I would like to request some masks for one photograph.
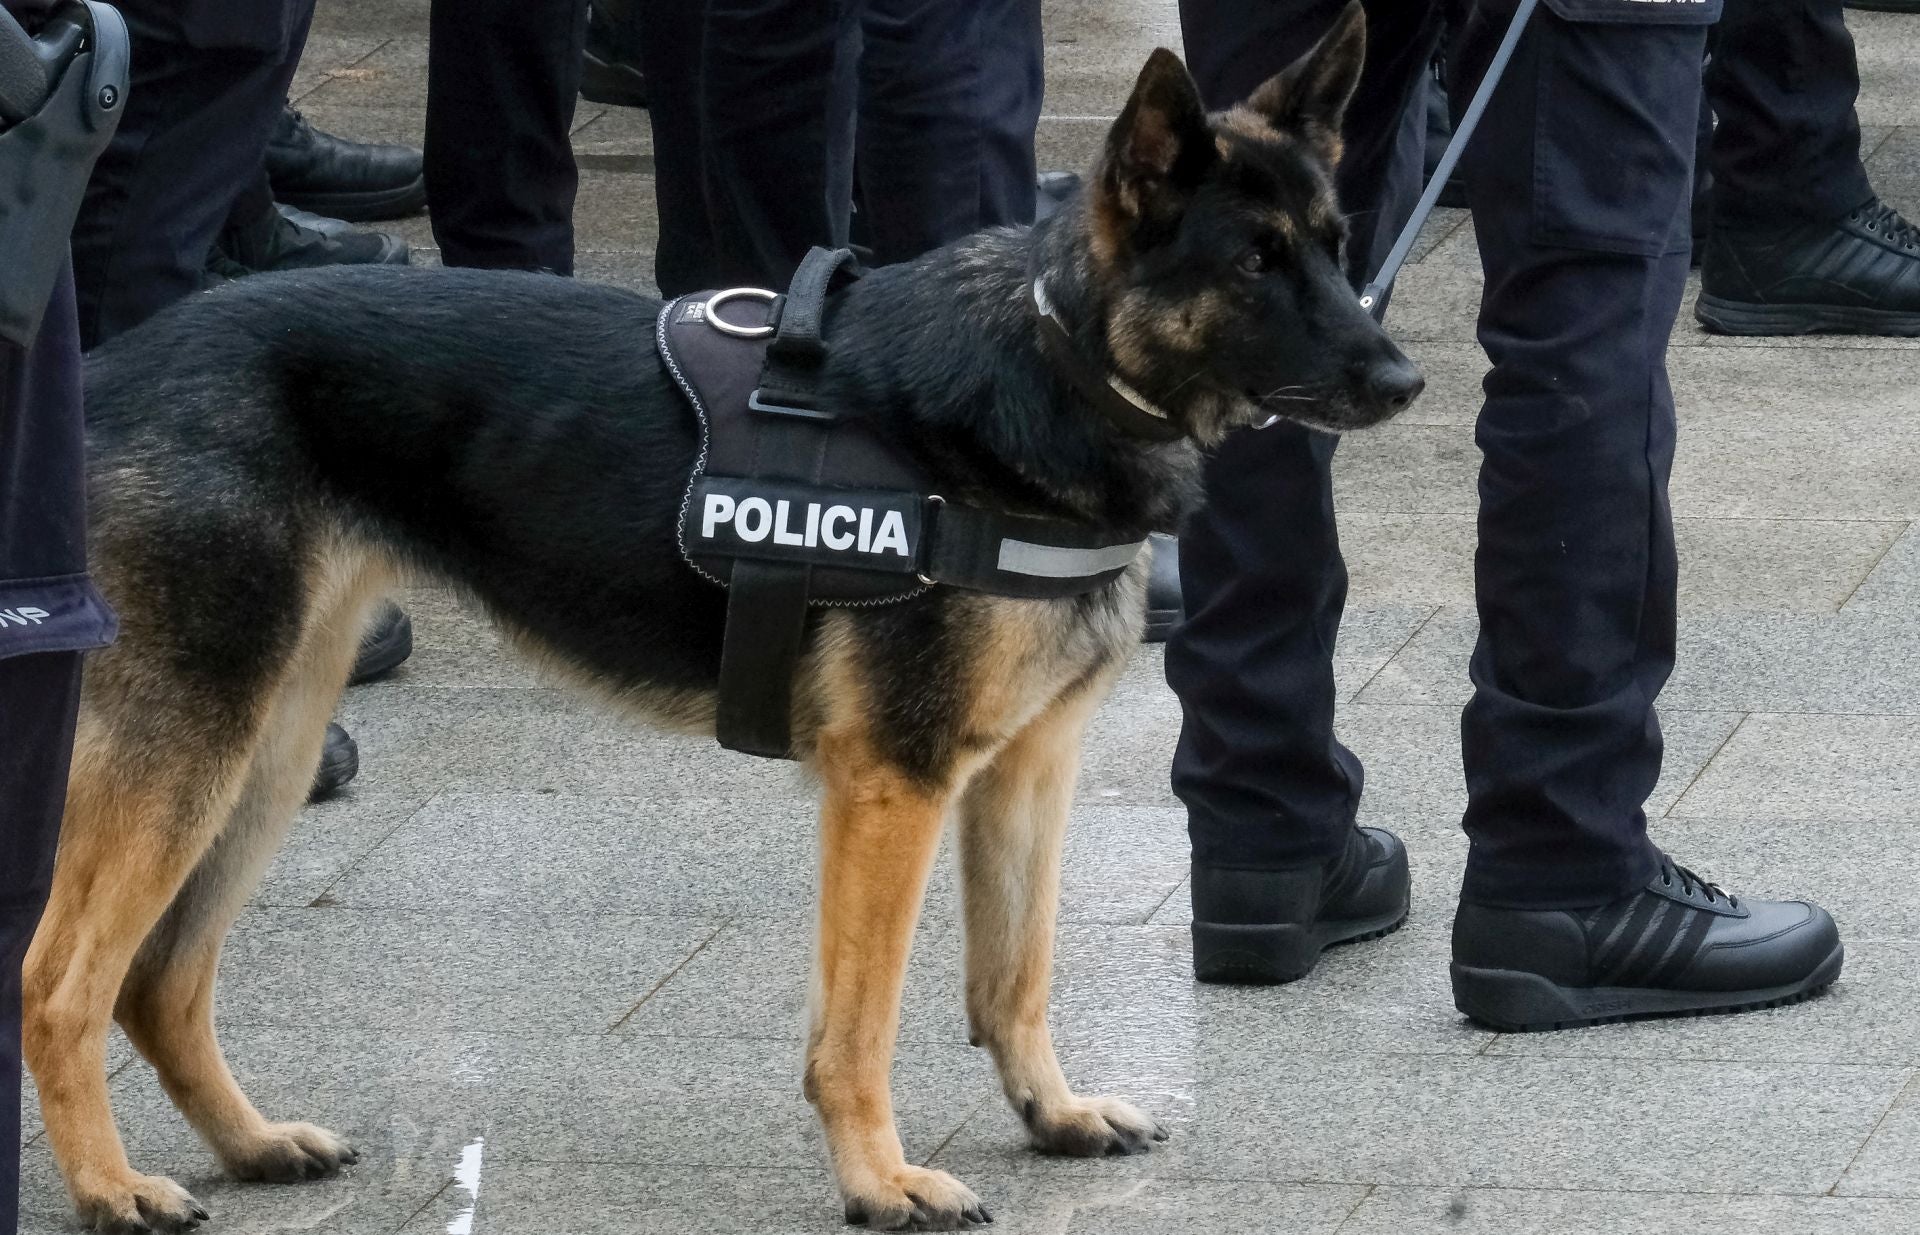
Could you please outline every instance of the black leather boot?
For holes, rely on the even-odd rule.
[[[275,200],[298,209],[350,222],[396,219],[419,213],[426,205],[422,151],[407,146],[354,142],[315,129],[290,105],[284,109],[266,150],[266,167]]]
[[[1474,1020],[1503,1031],[1547,1030],[1653,1016],[1733,1012],[1796,1002],[1820,993],[1840,975],[1844,952],[1834,920],[1821,908],[1801,901],[1773,902],[1734,897],[1666,858],[1645,889],[1602,907],[1571,910],[1520,910],[1461,904],[1454,924],[1452,978],[1457,1008]]]
[[[639,42],[641,35],[633,0],[594,0],[590,6],[579,94],[586,100],[610,106],[646,107],[648,99]]]
[[[410,247],[396,235],[355,229],[340,221],[311,215],[279,203],[244,221],[229,220],[209,255],[208,270],[220,277],[231,278],[253,273],[352,264],[410,264]]]
[[[358,685],[382,677],[407,660],[413,648],[413,633],[410,618],[396,603],[388,602],[373,616],[363,637],[349,681],[349,685]]]
[[[330,722],[327,728],[321,760],[310,792],[309,801],[316,802],[331,797],[356,777],[358,769],[358,755],[357,744],[339,724]]]
[[[1702,263],[1702,288],[1694,314],[1709,330],[1734,335],[1790,335],[1823,332],[1909,336],[1920,335],[1920,230],[1877,199],[1834,222],[1797,224],[1769,229],[1734,228],[1715,220]]]
[[[1288,870],[1253,870],[1194,865],[1191,874],[1195,976],[1204,983],[1275,984],[1293,981],[1310,972],[1327,946],[1376,938],[1396,930],[1409,912],[1410,886],[1405,848],[1393,833],[1373,828],[1354,828],[1342,853],[1332,861]]]

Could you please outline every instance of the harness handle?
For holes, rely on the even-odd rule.
[[[815,246],[807,254],[797,269],[781,307],[777,329],[767,351],[769,364],[788,364],[811,368],[823,363],[827,353],[823,332],[826,299],[845,270],[855,279],[861,272],[856,254],[848,248],[830,250]]]

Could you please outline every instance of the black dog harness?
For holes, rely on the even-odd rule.
[[[1060,598],[1092,592],[1114,581],[1137,558],[1145,539],[1085,523],[1007,514],[943,498],[925,471],[859,416],[844,416],[823,399],[818,385],[829,349],[822,330],[828,292],[854,275],[852,252],[815,249],[804,259],[786,295],[746,287],[684,296],[662,307],[655,336],[662,361],[691,404],[700,426],[701,444],[682,504],[678,528],[679,550],[694,571],[729,590],[716,713],[717,740],[728,748],[769,757],[791,758],[791,691],[811,607],[897,603],[940,585],[1021,598]]]

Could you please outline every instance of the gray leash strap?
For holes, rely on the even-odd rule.
[[[1521,0],[1488,67],[1411,216],[1373,280],[1360,292],[1360,305],[1378,321],[1384,315],[1386,292],[1392,285],[1489,104],[1492,95],[1505,72],[1538,0]]]

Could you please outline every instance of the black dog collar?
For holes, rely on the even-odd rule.
[[[1057,370],[1122,433],[1153,442],[1170,442],[1187,436],[1184,428],[1168,414],[1117,376],[1087,363],[1059,319],[1044,286],[1044,276],[1036,276],[1031,283],[1031,302],[1036,314],[1045,351]]]

